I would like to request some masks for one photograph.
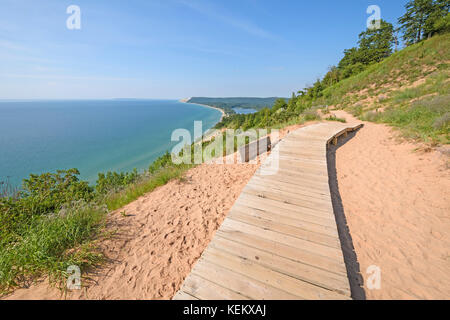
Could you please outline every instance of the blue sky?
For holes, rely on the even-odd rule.
[[[0,0],[0,99],[62,99],[141,98],[180,98],[194,96],[226,97],[231,96],[287,96],[313,82],[341,59],[343,50],[356,45],[358,34],[365,29],[368,16],[366,10],[369,5],[379,5],[383,19],[393,22],[403,13],[406,0],[315,0],[127,0],[27,0]],[[67,7],[74,4],[81,8],[81,30],[70,30],[66,28]]]

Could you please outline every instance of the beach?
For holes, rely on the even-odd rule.
[[[219,122],[221,122],[226,115],[224,111],[221,109],[220,108],[207,105],[204,104],[192,103],[188,101],[192,98],[187,98],[189,99],[182,99],[178,101],[180,102],[190,104],[197,105],[205,107],[214,109],[220,111],[222,113],[222,117],[221,117]]]

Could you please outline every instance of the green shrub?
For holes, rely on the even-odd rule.
[[[58,170],[57,173],[46,173],[39,175],[31,174],[29,179],[24,179],[20,195],[20,201],[23,201],[25,206],[29,209],[31,214],[44,214],[50,212],[58,211],[63,204],[76,200],[83,200],[90,201],[93,197],[93,189],[84,181],[80,181],[78,177],[80,173],[77,169],[72,169],[68,170]]]
[[[105,209],[89,205],[82,201],[72,204],[69,208],[54,214],[34,216],[23,230],[19,241],[0,245],[0,294],[5,293],[24,282],[38,277],[45,273],[49,276],[51,283],[62,285],[66,276],[67,266],[75,265],[83,269],[100,261],[101,257],[96,251],[94,246],[88,245],[90,240],[95,236],[100,229],[106,213]]]
[[[400,128],[405,136],[410,138],[422,140],[435,143],[443,143],[448,144],[450,131],[449,123],[450,103],[450,95],[438,96],[414,102],[411,106],[391,108],[387,110],[379,115],[377,121],[387,123]]]
[[[347,122],[346,119],[336,117],[336,115],[331,115],[328,117],[324,119],[328,121],[333,121],[345,123]]]
[[[119,190],[137,181],[139,175],[136,168],[131,172],[123,173],[111,172],[107,172],[107,174],[99,173],[98,178],[95,189],[98,194],[102,195],[107,193],[113,191]]]
[[[154,173],[161,169],[169,166],[172,165],[172,161],[171,154],[168,152],[167,152],[162,156],[160,157],[149,166],[149,171],[150,173]]]

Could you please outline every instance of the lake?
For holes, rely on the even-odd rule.
[[[82,179],[95,183],[98,172],[115,171],[129,171],[135,168],[141,170],[147,168],[155,159],[173,148],[179,142],[171,142],[172,131],[179,128],[187,129],[193,134],[194,121],[203,121],[203,131],[207,131],[221,119],[221,111],[193,104],[187,104],[172,100],[96,100],[94,101],[24,101],[0,102],[0,181],[8,179],[14,185],[19,185],[23,179],[32,173],[54,172],[59,169],[76,168],[80,170]]]
[[[236,107],[232,109],[238,114],[252,114],[257,112],[258,111],[254,109],[250,109],[244,108]]]

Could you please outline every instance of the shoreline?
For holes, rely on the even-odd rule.
[[[218,123],[220,123],[226,115],[224,111],[221,109],[220,108],[207,105],[196,103],[192,103],[188,101],[191,99],[180,99],[179,102],[189,104],[197,105],[213,109],[220,111],[222,114],[222,115]]]

